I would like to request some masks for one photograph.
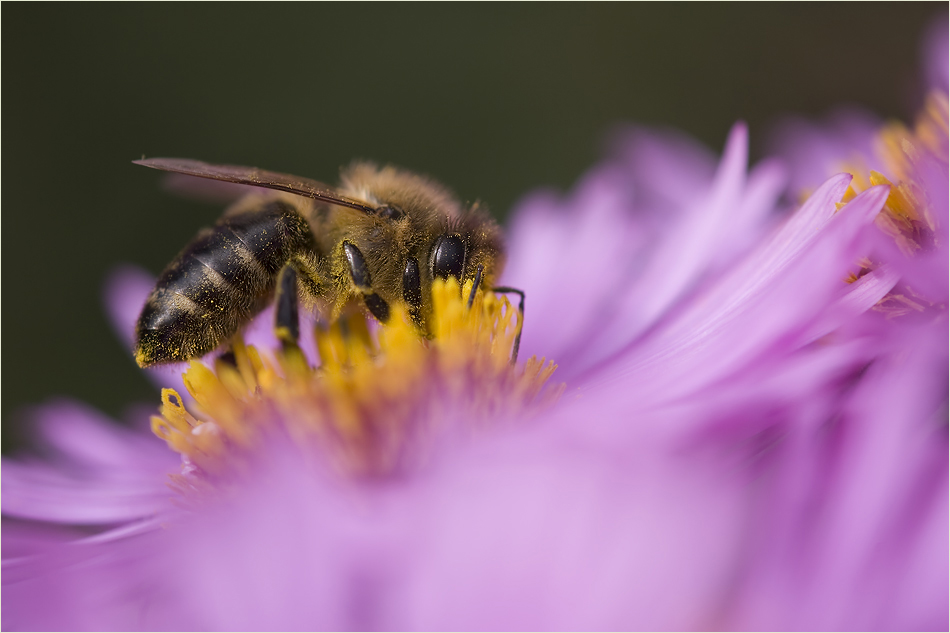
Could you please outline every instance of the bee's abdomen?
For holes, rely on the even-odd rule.
[[[214,227],[201,233],[162,273],[138,320],[136,359],[141,366],[186,360],[206,354],[229,339],[265,306],[273,293],[277,275],[284,265],[298,253],[313,248],[313,237],[306,222],[291,205],[274,200],[258,210],[226,216]]]

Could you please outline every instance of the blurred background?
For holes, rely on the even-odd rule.
[[[161,190],[159,174],[129,163],[140,156],[175,156],[258,166],[334,182],[340,167],[357,157],[389,162],[432,175],[455,189],[463,200],[481,199],[502,219],[522,195],[540,186],[565,189],[597,159],[610,125],[623,121],[680,128],[718,151],[732,122],[742,117],[750,124],[754,158],[760,155],[770,124],[788,112],[818,117],[839,103],[858,103],[885,117],[910,118],[919,95],[918,50],[921,31],[934,18],[947,22],[947,3],[703,5],[637,4],[291,4],[7,4],[2,25],[3,154],[2,311],[2,445],[6,452],[20,443],[23,407],[58,395],[78,398],[118,418],[131,403],[159,400],[111,329],[102,306],[102,283],[112,268],[128,261],[157,274],[200,228],[214,222],[222,207],[174,198]]]

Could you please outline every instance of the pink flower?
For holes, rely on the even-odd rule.
[[[822,149],[794,148],[790,181],[813,190],[801,206],[787,215],[781,207],[789,172],[776,160],[747,168],[747,131],[741,123],[732,130],[720,161],[682,136],[635,130],[620,136],[612,156],[585,176],[570,194],[535,193],[514,214],[505,282],[524,286],[528,299],[521,353],[556,358],[564,393],[540,389],[546,374],[519,373],[478,354],[483,339],[457,349],[447,336],[435,356],[404,356],[417,347],[394,340],[373,384],[353,380],[344,396],[306,374],[310,391],[296,392],[262,368],[240,376],[261,386],[257,396],[236,396],[230,378],[193,368],[188,375],[205,423],[175,428],[198,408],[167,393],[155,430],[185,458],[183,463],[154,437],[120,429],[78,405],[60,403],[37,411],[38,431],[50,450],[45,458],[3,461],[4,563],[3,626],[8,629],[946,629],[948,604],[947,493],[947,159],[911,131],[890,185],[861,185],[849,174],[814,175],[841,147],[863,157],[873,146],[862,122],[858,136],[813,132]],[[131,323],[151,281],[135,272],[119,275],[108,297],[121,329]],[[337,413],[317,435],[301,423],[325,405]],[[371,433],[349,437],[343,422],[352,413]],[[166,489],[164,472],[176,474],[174,491]],[[285,364],[288,386],[301,375]],[[398,382],[399,398],[385,391]]]

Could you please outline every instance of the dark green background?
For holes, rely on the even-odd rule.
[[[221,209],[167,196],[160,191],[158,174],[129,164],[140,155],[168,155],[253,165],[330,180],[355,156],[388,161],[431,174],[454,187],[464,199],[482,198],[502,218],[520,195],[542,185],[565,188],[595,160],[605,132],[617,121],[676,126],[719,149],[732,122],[741,117],[750,123],[754,149],[776,116],[789,111],[818,116],[840,102],[858,102],[884,115],[906,117],[916,105],[919,34],[931,17],[946,19],[946,4],[592,5],[196,4],[4,4],[2,24],[2,171],[3,239],[2,422],[8,430],[20,407],[64,393],[118,415],[128,403],[157,398],[109,328],[101,303],[101,282],[114,265],[131,261],[157,273],[200,227],[213,221]],[[3,445],[9,449],[16,436],[6,431]]]

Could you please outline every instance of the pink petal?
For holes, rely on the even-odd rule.
[[[2,463],[3,511],[5,515],[27,519],[76,524],[101,524],[133,519],[154,514],[166,506],[171,493],[166,486],[166,474],[180,470],[180,460],[159,438],[121,427],[82,405],[64,401],[37,409],[34,415],[43,444],[49,453],[46,459],[24,458],[5,458]]]

